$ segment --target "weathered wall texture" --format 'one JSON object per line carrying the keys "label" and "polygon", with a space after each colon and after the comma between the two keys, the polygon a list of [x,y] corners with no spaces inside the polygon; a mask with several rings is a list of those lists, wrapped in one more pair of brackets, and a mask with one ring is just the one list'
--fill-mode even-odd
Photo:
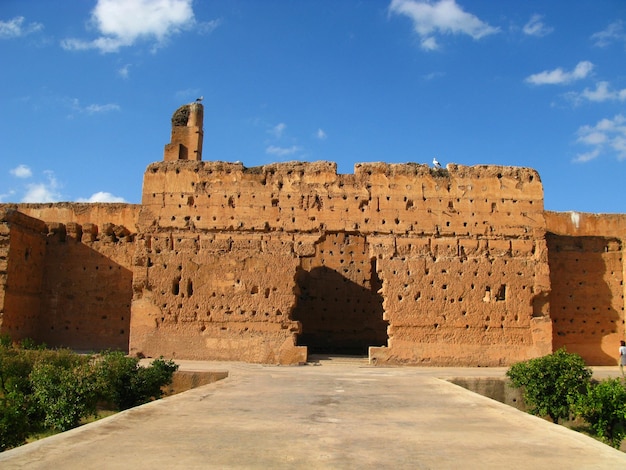
{"label": "weathered wall texture", "polygon": [[[70,347],[81,350],[117,349],[128,350],[132,277],[132,260],[135,250],[135,223],[139,206],[124,204],[35,204],[3,205],[3,211],[10,215],[3,225],[10,235],[9,268],[14,268],[7,273],[8,294],[4,302],[4,314],[0,323],[0,331],[19,339],[26,337],[54,346]],[[42,220],[32,218],[24,213],[36,216]],[[127,223],[130,229],[118,223]]]}
{"label": "weathered wall texture", "polygon": [[132,232],[136,232],[136,226],[140,205],[120,203],[63,203],[32,203],[10,204],[0,204],[0,208],[17,210],[22,213],[45,222],[66,224],[70,223],[89,224],[102,227],[106,224],[111,224],[125,227]]}
{"label": "weathered wall texture", "polygon": [[[388,348],[372,348],[369,359],[378,362],[423,363],[437,365],[498,365],[551,352],[551,328],[548,303],[549,275],[544,237],[543,194],[538,176],[533,170],[497,167],[464,167],[449,165],[446,176],[424,177],[417,180],[407,174],[403,182],[397,175],[389,185],[400,182],[395,206],[401,211],[403,202],[410,201],[410,210],[416,209],[416,226],[421,222],[422,230],[389,236],[380,235],[371,239],[383,285],[385,319],[390,323]],[[420,199],[408,192],[415,182],[431,189]],[[431,219],[429,226],[423,223],[421,215]]]}
{"label": "weathered wall texture", "polygon": [[45,234],[46,228],[44,223],[13,210],[1,209],[0,214],[0,309],[1,333],[9,335],[16,340],[28,338],[35,338],[42,295],[42,284],[46,252]]}
{"label": "weathered wall texture", "polygon": [[75,223],[61,224],[56,223],[48,225],[47,253],[42,290],[42,305],[37,338],[51,345],[61,345],[81,350],[117,349],[128,351],[132,274],[131,268],[134,251],[134,236],[121,226],[105,225],[101,227],[91,224],[80,225]]}
{"label": "weathered wall texture", "polygon": [[578,353],[590,363],[600,365],[612,365],[616,363],[616,350],[625,333],[624,295],[625,291],[624,282],[626,266],[624,259],[624,243],[626,235],[626,215],[600,215],[573,213],[561,214],[546,212],[551,276],[551,316],[554,326],[553,349],[564,347],[570,352]]}
{"label": "weathered wall texture", "polygon": [[417,164],[356,164],[354,174],[339,175],[333,162],[284,163],[246,169],[241,163],[202,162],[202,105],[194,103],[180,107],[172,118],[171,142],[165,146],[164,161],[149,165],[144,176],[142,204],[0,204],[0,332],[78,349],[122,349],[136,355],[292,364],[305,361],[310,353],[368,354],[372,363],[484,366],[504,365],[549,353],[562,346],[581,354],[589,364],[615,364],[618,341],[624,337],[624,299],[626,216],[544,212],[542,184],[535,170],[509,167],[448,165],[444,170]]}
{"label": "weathered wall texture", "polygon": [[[301,357],[299,345],[326,351],[365,351],[373,345],[372,358],[375,362],[497,365],[550,352],[552,335],[548,309],[549,275],[544,235],[543,194],[539,178],[535,171],[517,168],[448,166],[448,170],[433,171],[424,165],[359,164],[352,175],[338,175],[334,164],[326,162],[277,164],[248,169],[237,163],[180,161],[151,164],[146,172],[139,231],[145,235],[144,255],[135,272],[131,351],[151,354],[183,336],[193,343],[185,354],[216,356],[209,345],[216,344],[223,357],[268,356],[254,340],[257,329],[278,328],[283,334],[270,345],[274,352],[278,343],[284,357]],[[272,292],[264,309],[251,292]],[[279,257],[266,250],[266,245],[279,237]],[[220,258],[211,258],[211,245],[219,242]],[[193,300],[184,290],[193,281]],[[224,346],[227,337],[235,356]],[[208,303],[197,299],[218,299]],[[258,309],[270,311],[258,316]]]}

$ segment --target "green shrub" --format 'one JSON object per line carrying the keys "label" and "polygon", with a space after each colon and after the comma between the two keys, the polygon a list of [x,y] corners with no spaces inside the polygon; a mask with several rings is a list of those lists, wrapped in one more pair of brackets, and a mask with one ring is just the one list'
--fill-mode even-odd
{"label": "green shrub", "polygon": [[0,394],[0,451],[2,451],[23,444],[30,433],[31,429],[28,413],[29,408],[26,396],[18,391],[12,391]]}
{"label": "green shrub", "polygon": [[626,435],[626,388],[620,379],[606,379],[596,384],[589,384],[586,394],[580,396],[574,407],[575,414],[586,420],[599,438],[616,448],[620,447],[622,441]]}
{"label": "green shrub", "polygon": [[44,415],[44,425],[58,431],[64,431],[79,425],[81,419],[91,415],[96,415],[96,406],[99,394],[99,385],[93,365],[89,363],[78,364],[71,367],[65,367],[47,362],[38,362],[34,367],[30,375],[33,388],[33,397],[35,402]]}
{"label": "green shrub", "polygon": [[101,379],[103,386],[103,398],[112,403],[120,410],[126,409],[160,398],[162,394],[161,387],[171,383],[173,374],[179,367],[174,362],[156,358],[149,367],[140,367],[138,359],[127,356],[120,352],[110,352],[103,355],[99,363]]}
{"label": "green shrub", "polygon": [[33,366],[34,358],[31,354],[27,354],[10,345],[8,346],[2,345],[0,348],[0,393],[5,395],[11,392],[18,392],[25,395],[30,393],[31,389],[30,383],[28,377]]}
{"label": "green shrub", "polygon": [[506,374],[511,380],[513,387],[519,388],[523,386],[523,396],[530,413],[540,416],[549,416],[554,423],[569,417],[570,411],[580,394],[584,392],[589,384],[592,373],[579,355],[567,353],[564,348],[549,355],[514,364],[509,369]]}
{"label": "green shrub", "polygon": [[162,397],[161,386],[171,383],[174,372],[179,368],[174,362],[157,359],[149,367],[140,367],[138,359],[127,357],[122,352],[108,353],[98,357],[77,354],[68,349],[48,350],[27,339],[16,345],[6,336],[0,336],[0,451],[23,444],[28,436],[50,430],[63,431],[79,425],[81,420],[96,413],[98,403],[104,401],[114,404],[119,409],[125,409]]}

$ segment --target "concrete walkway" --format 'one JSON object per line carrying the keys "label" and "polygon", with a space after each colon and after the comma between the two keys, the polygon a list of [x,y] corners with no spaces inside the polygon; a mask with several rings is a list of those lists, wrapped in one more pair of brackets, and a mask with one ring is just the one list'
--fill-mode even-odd
{"label": "concrete walkway", "polygon": [[[227,379],[133,409],[71,431],[38,441],[0,454],[0,468],[5,469],[268,469],[360,469],[378,468],[401,469],[562,469],[607,469],[626,468],[626,455],[579,433],[563,428],[468,391],[440,378],[503,376],[506,369],[398,368],[375,368],[358,361],[328,360],[315,365],[295,367],[266,366],[235,363],[198,363],[179,361],[183,370],[229,371]],[[617,367],[598,371],[599,377],[616,375]]]}

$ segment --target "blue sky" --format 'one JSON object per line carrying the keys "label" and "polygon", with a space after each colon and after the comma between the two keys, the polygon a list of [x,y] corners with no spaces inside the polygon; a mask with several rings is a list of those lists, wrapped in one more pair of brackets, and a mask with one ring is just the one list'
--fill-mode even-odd
{"label": "blue sky", "polygon": [[510,165],[535,168],[543,179],[546,210],[626,213],[626,3],[622,0],[337,0],[71,0],[1,0],[0,5],[0,202],[111,201],[140,202],[143,173],[148,164],[163,159],[163,147],[169,140],[171,115],[177,107],[204,95],[205,115],[204,160],[242,161],[248,167],[276,162],[327,160],[337,162],[339,173],[352,173],[355,162],[430,163],[434,157],[445,163]]}

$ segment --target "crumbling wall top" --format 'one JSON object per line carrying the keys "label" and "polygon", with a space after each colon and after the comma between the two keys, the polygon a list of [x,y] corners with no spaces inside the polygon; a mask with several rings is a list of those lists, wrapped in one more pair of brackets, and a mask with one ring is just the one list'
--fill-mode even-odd
{"label": "crumbling wall top", "polygon": [[5,223],[18,225],[37,232],[46,233],[47,228],[45,223],[20,212],[14,208],[8,207],[0,208],[0,223]]}

